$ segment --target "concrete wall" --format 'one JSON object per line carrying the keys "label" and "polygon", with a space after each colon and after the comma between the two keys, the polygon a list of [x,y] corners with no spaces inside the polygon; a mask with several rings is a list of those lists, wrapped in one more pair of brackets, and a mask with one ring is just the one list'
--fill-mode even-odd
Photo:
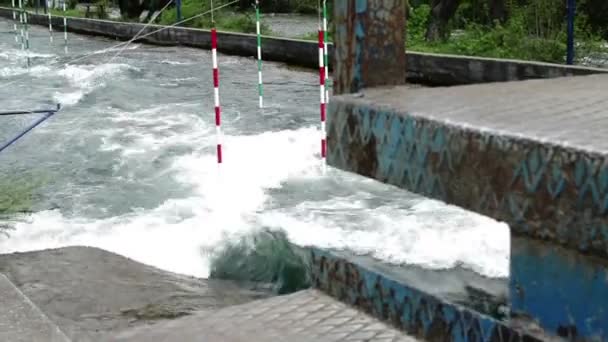
{"label": "concrete wall", "polygon": [[397,280],[388,274],[354,262],[336,253],[313,248],[311,252],[312,278],[315,287],[342,301],[352,305],[401,329],[414,336],[426,341],[490,342],[533,342],[545,340],[546,335],[537,330],[522,329],[521,325],[497,320],[464,307],[436,297],[420,289]]}
{"label": "concrete wall", "polygon": [[[526,79],[533,78],[548,78],[572,75],[583,75],[608,72],[608,69],[599,69],[567,66],[543,63],[465,57],[411,52],[406,52],[407,79],[414,82],[436,85],[451,85]],[[270,61],[282,62],[312,68],[318,68],[318,45],[314,42],[292,39],[263,37],[263,59]],[[101,36],[122,40],[128,40],[135,36],[144,25],[137,23],[124,23],[93,19],[73,18],[69,17],[67,29],[71,32]],[[145,37],[138,41],[161,45],[182,45],[206,49],[210,49],[210,32],[206,30],[171,27]],[[256,56],[256,35],[220,32],[218,50],[222,53],[245,56]],[[48,25],[48,18],[43,15],[30,14],[29,19],[32,24]],[[62,18],[54,17],[53,23],[55,31],[63,30]],[[7,18],[12,16],[10,8],[0,7],[0,16]],[[151,25],[141,33],[146,34],[162,28],[163,26]],[[333,45],[329,44],[330,54],[333,58]],[[336,63],[330,62],[330,69]],[[56,44],[61,44],[58,38]]]}
{"label": "concrete wall", "polygon": [[[607,98],[588,93],[596,89],[605,89],[608,76],[595,75],[580,78],[502,83],[446,88],[409,89],[405,87],[367,89],[358,94],[334,96],[329,106],[328,125],[328,165],[356,173],[508,223],[511,229],[510,306],[516,316],[530,316],[552,334],[584,340],[608,340],[608,211],[608,155],[573,146],[571,133],[576,127],[576,120],[596,122],[598,134],[606,122],[604,114],[591,119],[593,112],[608,113],[601,104],[594,109],[592,100],[605,103]],[[534,125],[542,130],[561,133],[562,141],[552,141],[519,133],[511,128]],[[581,129],[579,134],[590,134],[589,129]],[[472,117],[479,118],[483,125],[472,121]],[[570,97],[576,88],[578,97]],[[465,113],[459,117],[449,113]],[[494,129],[489,121],[496,122]],[[539,244],[533,240],[548,242]]]}

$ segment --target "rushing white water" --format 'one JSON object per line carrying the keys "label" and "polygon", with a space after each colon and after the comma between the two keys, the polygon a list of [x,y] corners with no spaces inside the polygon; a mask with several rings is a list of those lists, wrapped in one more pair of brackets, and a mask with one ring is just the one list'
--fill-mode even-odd
{"label": "rushing white water", "polygon": [[[32,68],[24,68],[21,53],[8,34],[0,35],[0,104],[7,109],[42,107],[61,101],[65,109],[10,151],[0,154],[0,172],[7,174],[29,169],[48,180],[40,190],[37,212],[19,219],[9,238],[0,237],[0,253],[76,245],[97,246],[166,270],[203,277],[209,276],[207,251],[237,237],[265,227],[283,229],[295,244],[347,249],[373,256],[386,262],[415,264],[430,268],[446,268],[462,265],[490,277],[508,275],[509,235],[507,225],[376,182],[330,168],[325,177],[319,169],[318,92],[316,74],[289,70],[273,63],[265,63],[267,109],[257,109],[255,60],[220,55],[220,67],[225,136],[225,164],[218,166],[215,161],[215,141],[209,52],[182,48],[132,46],[110,64],[105,63],[115,53],[108,41],[72,36],[71,56],[62,56],[62,46],[48,46],[44,31],[33,29],[32,48],[38,55]],[[106,51],[72,65],[64,65],[68,60],[93,51]],[[12,81],[10,88],[1,86]]]}

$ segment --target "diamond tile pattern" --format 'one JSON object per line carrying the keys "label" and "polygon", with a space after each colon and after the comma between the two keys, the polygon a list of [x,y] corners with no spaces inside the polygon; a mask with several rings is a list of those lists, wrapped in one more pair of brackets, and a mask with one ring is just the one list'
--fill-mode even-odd
{"label": "diamond tile pattern", "polygon": [[[481,97],[477,94],[494,88],[515,98],[528,99],[533,86],[539,87],[538,82],[522,82],[441,89],[414,89],[403,87],[365,90],[362,95],[335,96],[330,105],[328,120],[328,163],[333,166],[379,180],[431,198],[438,199],[507,222],[515,233],[552,241],[586,253],[608,258],[608,145],[601,132],[608,130],[608,97],[596,90],[596,83],[608,86],[608,75],[560,80],[565,84],[571,84],[573,90],[590,98],[586,88],[597,97],[606,96],[605,101],[595,101],[588,109],[583,103],[573,106],[569,97],[556,97],[529,116],[530,109],[515,114],[512,102],[497,102],[495,106],[488,105],[489,96]],[[571,116],[578,117],[577,125],[556,125],[555,116],[572,122]],[[543,81],[542,87],[559,88],[554,82]],[[581,129],[594,127],[587,133]]]}
{"label": "diamond tile pattern", "polygon": [[[420,290],[398,282],[326,251],[312,249],[312,271],[313,281],[316,287],[340,300],[353,305],[374,316],[422,340],[435,341],[483,342],[532,342],[540,340],[539,335],[532,335],[514,328],[487,316],[439,299]],[[359,328],[356,336],[365,336],[366,328],[358,326],[355,318],[347,322],[332,322]],[[375,331],[379,325],[364,323],[370,330]],[[375,335],[379,338],[384,335]]]}
{"label": "diamond tile pattern", "polygon": [[202,312],[195,315],[172,321],[160,323],[150,326],[127,331],[112,339],[114,341],[146,342],[181,341],[229,342],[234,341],[263,342],[287,341],[292,342],[328,342],[332,341],[355,342],[411,342],[418,341],[362,312],[316,290],[306,290],[289,295],[276,297],[222,309],[215,312]]}

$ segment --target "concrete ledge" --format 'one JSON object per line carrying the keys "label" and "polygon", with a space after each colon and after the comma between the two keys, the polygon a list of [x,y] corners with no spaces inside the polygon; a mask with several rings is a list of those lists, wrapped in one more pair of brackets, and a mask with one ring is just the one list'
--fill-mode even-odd
{"label": "concrete ledge", "polygon": [[[407,79],[413,82],[434,85],[454,85],[554,77],[608,73],[608,69],[578,67],[544,63],[521,61],[421,53],[411,51],[406,53]],[[318,46],[315,42],[293,39],[270,37],[263,38],[263,60],[292,64],[314,69],[318,68]],[[68,30],[77,33],[101,36],[122,40],[129,40],[146,25],[138,23],[117,22],[105,20],[68,17]],[[209,30],[175,27],[169,27],[164,30],[138,40],[147,43],[161,45],[181,45],[210,50],[211,44]],[[218,32],[218,49],[221,53],[254,57],[257,53],[256,35]],[[48,17],[31,13],[29,17],[30,23],[44,26],[48,25]],[[53,25],[56,31],[63,30],[62,17],[53,17]],[[0,7],[0,16],[7,18],[13,17],[10,8]],[[150,25],[141,34],[147,34],[164,27],[157,25]],[[333,57],[334,46],[330,43],[329,48],[330,58]],[[330,69],[335,65],[330,62]]]}
{"label": "concrete ledge", "polygon": [[356,307],[418,338],[429,341],[463,341],[528,342],[552,339],[537,328],[533,333],[530,329],[512,326],[509,322],[500,321],[439,298],[409,284],[397,281],[391,276],[363,266],[333,252],[313,248],[311,252],[312,256],[312,279],[315,287],[340,300]]}
{"label": "concrete ledge", "polygon": [[[333,96],[328,117],[328,165],[356,173],[508,223],[511,229],[512,242],[510,306],[517,315],[527,315],[553,334],[585,340],[605,335],[608,330],[608,317],[604,312],[608,303],[602,289],[607,285],[605,271],[608,258],[608,142],[603,138],[608,131],[607,74],[551,80],[536,80],[443,88],[407,89],[403,87],[367,89],[358,94]],[[546,241],[550,244],[532,245],[530,238]],[[605,260],[599,263],[581,254],[590,255]],[[569,254],[559,252],[558,244],[568,248]]]}

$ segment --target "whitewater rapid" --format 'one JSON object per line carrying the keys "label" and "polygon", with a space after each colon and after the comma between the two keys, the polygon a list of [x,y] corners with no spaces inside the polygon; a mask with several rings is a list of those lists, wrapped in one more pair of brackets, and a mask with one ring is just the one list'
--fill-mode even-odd
{"label": "whitewater rapid", "polygon": [[74,58],[96,50],[96,57],[65,65],[72,56],[63,56],[61,46],[43,48],[44,31],[33,29],[33,67],[23,67],[23,53],[13,43],[11,34],[0,35],[0,82],[11,87],[0,86],[1,105],[6,108],[40,107],[60,101],[65,109],[6,155],[0,155],[0,171],[6,174],[29,168],[48,173],[49,184],[39,196],[51,209],[41,208],[34,213],[17,218],[9,237],[0,236],[0,254],[76,245],[96,246],[166,270],[201,277],[209,276],[209,253],[231,240],[263,228],[282,229],[298,245],[345,249],[396,264],[413,264],[435,269],[463,266],[490,277],[508,276],[509,232],[505,224],[331,168],[324,176],[320,169],[316,74],[297,71],[272,63],[264,63],[268,109],[257,110],[255,60],[220,55],[221,91],[225,117],[225,164],[218,166],[215,160],[215,133],[208,52],[189,49],[134,46],[108,64],[111,41],[72,36]]}

